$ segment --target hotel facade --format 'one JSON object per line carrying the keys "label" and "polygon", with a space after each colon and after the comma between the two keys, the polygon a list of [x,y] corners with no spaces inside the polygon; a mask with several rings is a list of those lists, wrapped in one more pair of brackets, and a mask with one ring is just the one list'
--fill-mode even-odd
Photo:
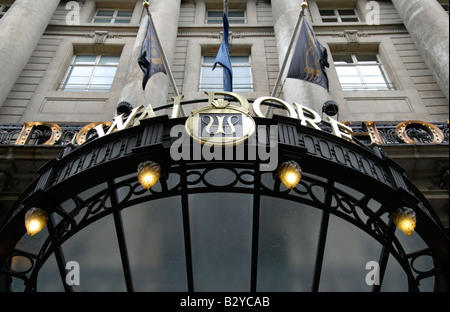
{"label": "hotel facade", "polygon": [[[224,36],[222,16],[224,8],[223,0],[149,0],[148,13],[141,1],[114,1],[0,0],[0,291],[218,291],[298,292],[306,291],[448,291],[448,209],[449,29],[448,1],[424,0],[350,1],[310,0],[303,9],[301,0],[230,0],[228,4],[230,58],[233,70],[233,92],[223,91],[222,67],[212,68]],[[299,19],[305,19],[328,54],[328,90],[320,85],[286,76],[299,33]],[[167,71],[154,74],[143,89],[143,74],[138,62],[150,17],[160,45],[159,53]],[[38,234],[28,235],[24,218],[37,211],[45,216],[46,225]],[[415,231],[405,235],[396,219],[401,214],[415,216]],[[146,165],[157,174],[153,185],[145,187],[136,175]],[[300,175],[291,187],[282,179],[290,164]]]}

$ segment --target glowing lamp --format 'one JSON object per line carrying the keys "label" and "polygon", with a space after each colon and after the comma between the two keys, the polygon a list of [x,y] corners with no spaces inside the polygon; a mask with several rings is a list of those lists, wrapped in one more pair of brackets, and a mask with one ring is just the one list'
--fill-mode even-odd
{"label": "glowing lamp", "polygon": [[300,167],[296,162],[292,161],[287,161],[283,163],[282,164],[278,170],[278,176],[280,180],[287,188],[292,189],[298,184],[301,178],[301,174],[302,172]]}
{"label": "glowing lamp", "polygon": [[406,234],[410,236],[412,235],[416,226],[416,216],[415,212],[411,208],[404,207],[397,209],[393,214],[393,221],[396,226],[402,231]]}
{"label": "glowing lamp", "polygon": [[156,163],[151,161],[147,161],[143,163],[141,163],[138,167],[138,175],[137,173],[138,180],[143,187],[147,190],[151,188],[152,186],[156,184],[161,176],[161,170],[160,166]]}
{"label": "glowing lamp", "polygon": [[48,215],[46,211],[40,208],[32,208],[26,212],[25,217],[25,225],[27,232],[29,236],[32,236],[36,234],[42,230],[46,225],[48,221]]}

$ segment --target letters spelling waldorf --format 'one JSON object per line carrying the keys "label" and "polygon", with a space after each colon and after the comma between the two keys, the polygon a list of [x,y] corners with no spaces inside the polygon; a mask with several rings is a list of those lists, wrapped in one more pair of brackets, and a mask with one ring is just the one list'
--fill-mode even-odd
{"label": "letters spelling waldorf", "polygon": [[[223,132],[225,138],[229,134],[236,138],[236,127],[242,127],[237,130],[242,132],[242,138],[247,139],[254,131],[254,123],[248,122],[251,118],[249,114],[249,104],[246,98],[236,93],[221,91],[207,91],[210,106],[206,107],[211,110],[211,106],[221,109],[227,108],[232,110],[231,114],[218,115],[198,114],[204,126],[199,130],[203,133],[213,132],[211,126],[215,124],[214,134]],[[141,119],[156,117],[150,103],[141,114],[144,106],[135,107],[126,118],[123,114],[114,117],[112,122],[96,122],[85,125],[77,134],[73,141],[79,146],[83,144],[91,131],[96,131],[99,137],[134,126],[139,125]],[[261,110],[261,105],[265,103],[276,103],[288,111],[288,117],[299,119],[301,125],[321,130],[319,125],[322,121],[321,116],[313,110],[295,102],[292,105],[280,99],[273,97],[260,97],[254,101],[252,108],[253,114],[258,117],[266,117]],[[60,126],[52,122],[25,122],[21,132],[16,141],[15,145],[26,145],[30,138],[34,127],[49,127],[52,133],[50,137],[43,145],[54,145],[62,138],[62,131]],[[439,128],[427,122],[419,121],[406,121],[398,125],[400,140],[406,143],[415,143],[403,135],[407,125],[417,124],[428,129],[433,138],[432,143],[442,143],[443,135]],[[344,123],[326,116],[334,135],[352,142],[352,129]],[[365,122],[368,129],[368,133],[373,143],[382,143],[374,122]],[[182,96],[173,97],[174,101],[171,118],[179,118]],[[239,103],[240,107],[229,105],[228,101],[214,98],[219,94],[227,99],[234,99]],[[236,140],[223,141],[234,144],[240,143]],[[185,127],[189,132],[189,117]],[[245,119],[245,125],[242,124],[241,118]],[[205,110],[204,107],[195,111]],[[106,134],[104,128],[108,128]]]}

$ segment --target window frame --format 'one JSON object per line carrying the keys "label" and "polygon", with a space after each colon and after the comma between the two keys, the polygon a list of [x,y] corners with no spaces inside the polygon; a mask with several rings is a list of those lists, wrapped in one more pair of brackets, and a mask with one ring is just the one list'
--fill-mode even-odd
{"label": "window frame", "polygon": [[[230,24],[239,24],[243,25],[248,23],[247,17],[247,13],[245,9],[229,9],[228,11],[228,15],[227,17]],[[205,24],[211,25],[222,24],[222,15],[223,10],[213,9],[209,9],[206,11],[205,20]],[[229,14],[235,12],[243,12],[244,17],[237,17],[229,16],[231,15]],[[220,13],[220,17],[209,17],[209,12],[218,12]],[[243,22],[235,22],[238,20],[243,20]],[[210,22],[212,21],[218,21],[216,22]]]}
{"label": "window frame", "polygon": [[[395,86],[380,58],[379,54],[374,52],[352,53],[341,53],[332,53],[333,61],[338,79],[341,86],[342,91],[390,91],[397,90]],[[341,80],[342,76],[339,73],[338,68],[342,68],[345,67],[350,67],[355,68],[357,74],[359,79],[359,86],[355,88],[356,83],[351,83],[351,87],[346,87],[345,84]],[[384,83],[379,87],[372,87],[376,84],[372,83],[366,82],[368,75],[363,73],[360,67],[367,67],[370,66],[376,66],[382,74],[376,77],[383,77]],[[377,59],[376,63],[366,64],[358,60],[357,55],[374,55]],[[343,55],[350,56],[353,63],[347,64],[337,64],[337,62],[334,58],[339,55]]]}
{"label": "window frame", "polygon": [[[322,23],[353,23],[360,22],[362,21],[357,9],[353,8],[319,8],[319,14],[321,18]],[[341,15],[339,11],[341,10],[353,10],[354,14],[352,15]],[[322,11],[334,11],[334,15],[322,15]],[[355,18],[358,20],[356,21],[344,21],[341,19],[345,18]],[[337,20],[335,21],[326,21],[327,18],[330,19],[332,18]]]}
{"label": "window frame", "polygon": [[[113,86],[117,71],[120,61],[120,54],[106,54],[84,53],[78,53],[74,54],[64,76],[64,78],[61,82],[59,86],[58,91],[67,92],[99,92],[103,93],[106,92],[110,92]],[[77,90],[67,89],[68,84],[68,80],[70,79],[72,71],[76,67],[94,67],[90,75],[87,83],[82,85]],[[115,68],[114,77],[113,75],[111,84],[108,84],[109,88],[101,89],[92,89],[93,83],[92,85],[92,81],[95,77],[95,70],[100,67]],[[76,64],[75,61],[78,56],[95,56],[96,56],[94,64]],[[112,56],[117,57],[117,64],[112,65],[106,64],[98,64],[102,56]]]}
{"label": "window frame", "polygon": [[[133,10],[121,9],[113,9],[99,8],[101,9],[97,9],[92,19],[91,23],[98,24],[127,24],[131,23],[133,12]],[[107,16],[103,17],[102,16],[98,16],[99,11],[113,11],[113,15],[111,17]],[[129,12],[132,14],[128,17],[122,17],[118,16],[119,12]],[[97,19],[110,19],[110,21],[108,22],[98,22],[94,21]],[[126,22],[121,22],[117,23],[116,20],[123,21],[128,21]]]}
{"label": "window frame", "polygon": [[[233,76],[233,92],[254,92],[254,87],[252,71],[252,62],[251,55],[230,55],[231,60],[233,69],[236,68],[248,68],[249,72],[249,84],[247,84],[248,88],[237,88],[235,84],[235,80]],[[213,87],[209,87],[205,88],[205,86],[210,86],[210,84],[204,84],[203,81],[204,76],[203,75],[203,69],[210,68],[212,69],[214,62],[210,63],[206,63],[205,60],[206,57],[210,57],[215,58],[215,55],[206,54],[201,57],[200,71],[199,92],[218,90]],[[233,57],[248,57],[248,63],[233,63]],[[218,63],[217,68],[222,68],[222,66]]]}

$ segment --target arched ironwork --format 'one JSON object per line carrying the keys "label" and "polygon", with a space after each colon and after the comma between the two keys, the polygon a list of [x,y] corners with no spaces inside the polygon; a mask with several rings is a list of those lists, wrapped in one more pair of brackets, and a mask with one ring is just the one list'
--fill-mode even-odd
{"label": "arched ironwork", "polygon": [[[260,165],[264,160],[248,157],[238,160],[171,160],[170,148],[176,138],[169,137],[172,126],[185,124],[185,118],[171,119],[163,116],[140,121],[140,125],[90,141],[79,147],[68,147],[59,159],[54,159],[41,169],[40,176],[20,198],[8,218],[0,233],[2,272],[4,287],[8,287],[10,277],[24,280],[26,291],[35,291],[40,269],[51,255],[55,256],[65,291],[74,290],[64,282],[65,262],[61,246],[74,235],[91,224],[107,216],[113,215],[127,290],[132,291],[133,286],[120,212],[137,204],[170,197],[179,197],[183,223],[187,290],[195,291],[192,257],[188,196],[195,194],[222,193],[245,194],[252,196],[252,221],[250,291],[258,291],[258,253],[261,205],[261,198],[266,196],[286,200],[310,207],[323,211],[311,290],[319,290],[329,216],[335,216],[346,221],[369,235],[383,247],[379,256],[381,275],[383,280],[388,258],[392,256],[406,273],[409,291],[420,291],[420,281],[431,276],[435,281],[435,290],[448,290],[448,238],[438,218],[425,199],[406,177],[402,169],[384,155],[377,146],[368,147],[343,140],[325,132],[301,126],[293,119],[279,116],[269,119],[255,118],[259,131],[266,131],[270,125],[276,126],[278,137],[277,145],[279,161],[293,159],[301,164],[303,171],[302,181],[292,190],[288,190],[278,181],[275,171],[262,171]],[[35,206],[47,209],[51,215],[48,225],[49,234],[36,254],[16,248],[16,244],[24,234],[23,217],[26,211]],[[416,230],[428,247],[422,250],[406,251],[397,237],[390,215],[395,209],[404,206],[410,207],[417,213],[419,221]],[[138,164],[148,159],[158,162],[162,168],[162,177],[156,186],[146,192],[138,182],[135,175]],[[421,268],[418,263],[425,257],[432,257],[433,267]],[[20,258],[24,264],[16,271],[11,265],[14,258]],[[379,291],[383,284],[373,285],[373,291]],[[79,195],[87,190],[92,190],[89,196]],[[245,148],[250,149],[250,143],[245,143]]]}

